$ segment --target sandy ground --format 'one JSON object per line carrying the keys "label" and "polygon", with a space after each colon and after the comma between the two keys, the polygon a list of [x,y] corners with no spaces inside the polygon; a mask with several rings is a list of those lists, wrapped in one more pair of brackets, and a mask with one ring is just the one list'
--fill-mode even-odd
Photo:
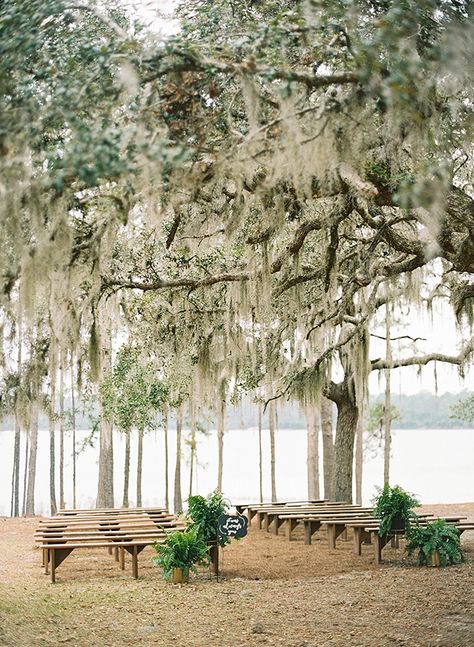
{"label": "sandy ground", "polygon": [[[218,583],[204,571],[193,577],[189,585],[174,585],[164,582],[151,562],[154,549],[148,548],[140,555],[140,579],[131,579],[130,562],[123,573],[105,550],[77,550],[57,570],[57,584],[51,584],[41,567],[41,554],[32,541],[37,519],[0,519],[0,644],[25,647],[70,645],[76,647],[154,646],[167,647],[253,647],[261,645],[280,647],[385,647],[406,645],[412,647],[474,647],[474,532],[464,533],[462,541],[467,561],[464,565],[442,569],[420,568],[406,558],[402,549],[384,549],[385,564],[377,567],[374,563],[372,546],[364,546],[361,558],[352,554],[352,541],[338,541],[335,552],[328,549],[324,534],[316,538],[311,546],[304,546],[301,535],[290,543],[281,535],[277,537],[252,528],[248,537],[224,549],[221,560],[222,576]],[[448,514],[462,513],[474,520],[473,503],[448,506],[426,506],[431,511]]]}

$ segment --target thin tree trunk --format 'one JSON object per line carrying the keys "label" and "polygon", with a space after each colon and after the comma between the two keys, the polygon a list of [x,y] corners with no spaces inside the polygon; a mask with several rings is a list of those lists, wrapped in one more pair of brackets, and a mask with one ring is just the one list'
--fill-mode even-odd
{"label": "thin tree trunk", "polygon": [[[15,418],[14,449],[12,479],[11,516],[19,517],[19,494],[20,472],[21,427],[17,407],[18,394],[15,395]],[[21,387],[22,342],[22,325],[21,312],[19,307],[18,317],[17,350],[17,364],[18,386]]]}
{"label": "thin tree trunk", "polygon": [[277,502],[276,479],[276,460],[275,453],[276,455],[275,446],[276,424],[276,408],[275,401],[271,401],[269,404],[269,425],[270,447],[270,456],[271,478],[271,494],[272,502]]}
{"label": "thin tree trunk", "polygon": [[66,508],[64,488],[64,437],[65,433],[64,424],[65,423],[64,416],[64,362],[63,355],[61,352],[61,357],[59,371],[60,369],[59,392],[59,429],[60,435],[59,442],[60,440],[59,455],[59,504],[61,509]]}
{"label": "thin tree trunk", "polygon": [[[99,432],[100,438],[98,491],[96,503],[97,508],[110,508],[114,506],[114,490],[113,477],[114,473],[113,450],[113,430],[112,423],[107,420],[104,415],[100,415],[100,427]],[[111,368],[111,339],[110,322],[104,319],[106,323],[102,339],[103,345],[100,352],[101,356],[100,376],[102,380]]]}
{"label": "thin tree trunk", "polygon": [[49,436],[50,444],[49,448],[50,452],[50,471],[49,475],[50,493],[50,512],[52,516],[57,513],[56,489],[55,484],[56,471],[55,432],[56,423],[55,418],[55,397],[56,393],[55,386],[55,378],[56,380],[55,370],[53,370],[53,374],[51,377],[51,400],[48,413],[49,431]]}
{"label": "thin tree trunk", "polygon": [[258,407],[258,432],[259,454],[259,491],[260,503],[264,502],[263,501],[263,463],[262,440],[262,404],[263,403],[259,402]]}
{"label": "thin tree trunk", "polygon": [[359,412],[356,435],[355,458],[355,475],[356,493],[355,497],[357,506],[362,504],[362,488],[363,466],[363,418],[361,412]]}
{"label": "thin tree trunk", "polygon": [[305,409],[307,424],[307,474],[308,496],[308,500],[316,500],[320,498],[319,473],[319,413],[314,405],[307,405]]}
{"label": "thin tree trunk", "polygon": [[137,478],[136,489],[137,487],[136,496],[136,503],[137,507],[142,507],[142,481],[143,459],[143,438],[144,432],[140,430],[138,432],[138,441],[137,464]]}
{"label": "thin tree trunk", "polygon": [[333,432],[332,409],[332,401],[322,396],[321,401],[321,423],[322,435],[323,459],[324,498],[328,500],[334,500],[334,447]]}
{"label": "thin tree trunk", "polygon": [[14,449],[13,461],[12,480],[11,507],[11,517],[19,517],[19,490],[20,468],[20,450],[21,430],[17,413],[15,413]]}
{"label": "thin tree trunk", "polygon": [[225,414],[225,407],[226,409],[225,401],[222,399],[218,404],[217,436],[218,444],[218,469],[217,490],[222,493],[223,467],[224,445]]}
{"label": "thin tree trunk", "polygon": [[163,424],[164,437],[165,455],[165,504],[166,510],[169,510],[169,459],[168,436],[168,409],[166,408],[163,412],[162,418]]}
{"label": "thin tree trunk", "polygon": [[70,375],[71,379],[71,414],[72,436],[72,493],[73,509],[76,509],[76,469],[77,465],[76,444],[76,426],[75,403],[75,395],[74,372],[74,358],[71,351],[71,371]]}
{"label": "thin tree trunk", "polygon": [[180,406],[176,412],[176,462],[175,467],[174,490],[174,510],[175,514],[181,513],[183,509],[181,486],[181,449],[182,427],[182,410]]}
{"label": "thin tree trunk", "polygon": [[27,487],[27,483],[29,468],[28,461],[29,463],[29,451],[31,428],[31,422],[28,430],[27,428],[26,435],[24,463],[23,489],[22,506],[22,515],[26,517],[26,509]]}
{"label": "thin tree trunk", "polygon": [[[385,395],[384,418],[384,473],[383,477],[385,485],[389,483],[390,469],[391,437],[391,369],[389,368],[385,370]],[[392,357],[391,349],[390,328],[391,328],[389,303],[387,301],[386,306],[386,314],[385,318],[386,330],[386,359],[388,363],[391,363]]]}
{"label": "thin tree trunk", "polygon": [[28,478],[26,499],[25,512],[26,516],[34,516],[35,512],[35,495],[36,473],[37,454],[38,432],[38,420],[39,412],[37,403],[33,402],[32,407],[30,427],[30,434],[28,468]]}
{"label": "thin tree trunk", "polygon": [[127,508],[129,507],[129,487],[130,465],[130,446],[131,442],[130,435],[130,431],[125,433],[125,444],[124,467],[124,479],[123,494],[122,507]]}

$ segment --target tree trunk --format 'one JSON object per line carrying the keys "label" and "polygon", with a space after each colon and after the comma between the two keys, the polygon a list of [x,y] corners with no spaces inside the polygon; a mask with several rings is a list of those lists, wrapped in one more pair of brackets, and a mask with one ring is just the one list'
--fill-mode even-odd
{"label": "tree trunk", "polygon": [[[17,396],[15,396],[15,420],[14,443],[13,468],[12,475],[11,517],[19,517],[19,494],[20,472],[20,460],[21,438],[21,428],[17,407]],[[17,352],[17,372],[20,386],[21,375],[22,353],[22,328],[21,311],[18,315]]]}
{"label": "tree trunk", "polygon": [[322,434],[323,458],[324,498],[328,500],[334,500],[334,446],[333,433],[332,410],[332,401],[322,396],[321,401],[321,424]]}
{"label": "tree trunk", "polygon": [[189,482],[188,497],[192,496],[193,490],[194,468],[195,463],[196,443],[196,434],[195,429],[193,423],[191,423],[192,427],[191,429],[190,446],[190,461],[189,478]]}
{"label": "tree trunk", "polygon": [[182,410],[180,406],[176,413],[176,462],[175,467],[174,490],[174,510],[175,514],[181,513],[183,509],[181,486],[181,448],[182,426]]}
{"label": "tree trunk", "polygon": [[122,507],[127,508],[129,507],[129,488],[130,466],[130,446],[131,442],[130,435],[130,431],[125,433],[125,445],[124,468],[124,479],[123,494]]}
{"label": "tree trunk", "polygon": [[55,428],[56,424],[55,419],[55,381],[56,375],[51,375],[51,400],[48,413],[49,431],[49,436],[50,444],[49,448],[50,452],[50,472],[49,476],[50,492],[50,514],[53,515],[57,513],[57,506],[55,484]]}
{"label": "tree trunk", "polygon": [[71,415],[72,437],[72,501],[73,509],[76,509],[76,462],[77,458],[76,451],[76,426],[75,403],[75,395],[74,372],[74,358],[71,351],[71,375],[70,373],[71,381]]}
{"label": "tree trunk", "polygon": [[218,467],[217,490],[222,493],[223,467],[224,443],[225,414],[225,410],[226,406],[224,400],[221,400],[218,404],[217,436],[218,444]]}
{"label": "tree trunk", "polygon": [[277,502],[276,479],[275,435],[276,433],[276,406],[274,400],[269,403],[269,425],[270,447],[270,456],[271,478],[271,497],[272,502]]}
{"label": "tree trunk", "polygon": [[[113,428],[111,423],[99,412],[100,416],[99,431],[100,438],[99,457],[99,466],[98,489],[96,504],[96,508],[112,508],[114,505],[114,492],[113,475],[114,471],[113,456]],[[103,344],[100,350],[101,359],[100,368],[100,382],[111,369],[111,337],[110,324],[107,320],[104,329],[104,333],[102,339]],[[99,405],[101,407],[100,398]]]}
{"label": "tree trunk", "polygon": [[137,490],[136,503],[137,507],[142,507],[142,480],[143,458],[143,438],[144,432],[140,430],[138,432],[138,441],[137,464],[137,481],[136,486]]}
{"label": "tree trunk", "polygon": [[258,407],[258,433],[259,455],[259,491],[260,503],[264,502],[263,501],[263,463],[262,440],[262,404],[263,403],[259,402]]}
{"label": "tree trunk", "polygon": [[166,408],[163,412],[163,416],[162,416],[164,436],[165,456],[165,506],[166,510],[169,510],[169,461],[168,438],[168,409]]}
{"label": "tree trunk", "polygon": [[315,406],[311,405],[306,405],[305,412],[307,423],[307,474],[308,496],[308,500],[316,500],[320,498],[319,475],[319,414]]}
{"label": "tree trunk", "polygon": [[357,506],[362,504],[362,488],[363,466],[363,418],[361,412],[358,418],[356,436],[355,459],[355,473],[356,493],[355,497]]}
{"label": "tree trunk", "polygon": [[26,509],[27,487],[27,482],[29,470],[28,461],[29,463],[29,451],[31,428],[31,423],[29,428],[26,432],[25,452],[24,459],[24,467],[23,486],[22,509],[22,515],[26,517]]}
{"label": "tree trunk", "polygon": [[358,409],[353,396],[354,389],[349,387],[349,379],[345,379],[343,383],[339,385],[339,392],[336,402],[338,412],[336,429],[335,452],[334,493],[336,501],[344,501],[348,503],[352,503],[352,483],[354,451],[354,442],[356,433],[358,417]]}
{"label": "tree trunk", "polygon": [[60,370],[59,391],[59,429],[60,435],[59,442],[60,440],[59,455],[59,505],[62,510],[66,507],[65,501],[64,484],[64,437],[65,433],[64,424],[65,423],[64,416],[64,362],[62,352],[61,354],[61,361],[59,369]]}
{"label": "tree trunk", "polygon": [[38,405],[35,401],[32,405],[30,428],[30,434],[28,468],[28,478],[26,499],[25,512],[26,516],[34,516],[35,512],[35,495],[36,473],[37,452],[38,434],[38,418],[39,414]]}
{"label": "tree trunk", "polygon": [[19,517],[19,492],[20,470],[20,450],[21,430],[17,414],[15,413],[14,449],[13,461],[12,480],[11,507],[11,517]]}
{"label": "tree trunk", "polygon": [[[384,484],[389,484],[390,468],[391,440],[391,369],[389,368],[385,370],[385,395],[384,418],[384,471],[383,480]],[[386,359],[389,364],[392,360],[390,330],[391,325],[389,304],[387,301],[386,308],[386,315],[385,319],[386,329]]]}

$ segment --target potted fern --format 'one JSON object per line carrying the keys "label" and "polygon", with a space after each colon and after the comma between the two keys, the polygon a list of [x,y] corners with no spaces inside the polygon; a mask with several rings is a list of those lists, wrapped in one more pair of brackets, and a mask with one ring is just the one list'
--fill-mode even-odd
{"label": "potted fern", "polygon": [[164,543],[155,543],[154,547],[157,553],[153,560],[155,564],[163,568],[163,575],[166,580],[170,580],[174,583],[184,583],[189,581],[189,570],[196,572],[196,563],[209,563],[208,547],[196,527],[190,527],[184,531],[175,531],[168,533]]}
{"label": "potted fern", "polygon": [[188,499],[188,516],[191,522],[191,527],[195,527],[203,539],[207,546],[214,572],[217,574],[218,570],[218,550],[219,546],[223,547],[230,542],[229,537],[219,536],[218,531],[218,520],[221,515],[226,513],[229,507],[229,503],[225,500],[220,492],[217,490],[205,497],[200,495],[190,496]]}
{"label": "potted fern", "polygon": [[387,484],[382,488],[378,488],[378,496],[375,497],[373,514],[380,519],[379,536],[386,536],[390,531],[403,530],[409,530],[411,522],[416,522],[418,518],[413,509],[420,504],[414,495],[407,492],[397,485],[392,487]]}
{"label": "potted fern", "polygon": [[418,551],[417,561],[419,565],[436,566],[445,566],[449,563],[454,564],[460,563],[464,561],[464,556],[460,546],[460,537],[459,532],[455,526],[449,524],[443,519],[439,519],[422,526],[418,524],[411,527],[407,537],[408,541],[406,548],[410,556],[416,551]]}

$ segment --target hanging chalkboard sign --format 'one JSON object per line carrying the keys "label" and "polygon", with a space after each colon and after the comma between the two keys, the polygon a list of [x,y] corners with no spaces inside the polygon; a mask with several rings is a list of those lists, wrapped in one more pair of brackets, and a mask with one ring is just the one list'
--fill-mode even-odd
{"label": "hanging chalkboard sign", "polygon": [[224,536],[238,538],[244,537],[247,533],[248,520],[247,517],[240,515],[227,515],[223,514],[218,519],[218,532],[220,536]]}

